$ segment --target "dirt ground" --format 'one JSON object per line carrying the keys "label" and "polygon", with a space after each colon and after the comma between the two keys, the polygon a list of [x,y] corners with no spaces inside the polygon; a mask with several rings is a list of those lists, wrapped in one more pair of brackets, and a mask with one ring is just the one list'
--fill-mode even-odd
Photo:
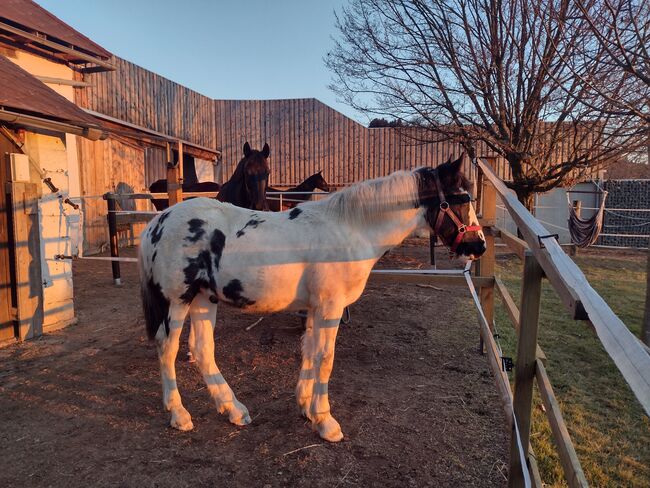
{"label": "dirt ground", "polygon": [[[332,410],[346,437],[339,445],[322,442],[298,412],[293,393],[299,368],[300,346],[299,318],[289,313],[269,316],[248,332],[244,329],[259,318],[220,306],[217,330],[216,361],[227,380],[250,412],[254,423],[241,429],[232,425],[212,407],[199,372],[185,360],[188,345],[182,344],[177,364],[178,384],[186,407],[193,416],[195,430],[183,433],[168,427],[169,417],[162,407],[156,347],[146,339],[140,304],[136,265],[122,264],[123,287],[113,287],[108,262],[77,261],[74,268],[75,302],[79,324],[26,343],[0,349],[0,486],[93,486],[158,487],[235,486],[254,487],[299,486],[402,486],[503,486],[505,482],[508,438],[504,419],[486,358],[477,353],[478,327],[468,292],[460,287],[421,288],[415,285],[369,285],[361,299],[351,307],[351,324],[340,327],[330,391]],[[381,260],[380,267],[424,268],[428,255],[427,241],[413,239]],[[444,266],[449,263],[441,252],[437,258]]]}

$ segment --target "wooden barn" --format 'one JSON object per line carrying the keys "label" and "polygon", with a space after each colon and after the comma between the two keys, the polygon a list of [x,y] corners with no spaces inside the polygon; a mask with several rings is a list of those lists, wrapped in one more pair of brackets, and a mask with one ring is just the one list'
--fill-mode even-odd
{"label": "wooden barn", "polygon": [[39,335],[44,331],[66,326],[74,321],[71,261],[58,260],[54,256],[75,254],[81,243],[80,210],[78,197],[80,189],[79,141],[98,140],[107,137],[100,122],[73,104],[77,76],[80,72],[112,69],[109,53],[31,1],[7,0],[0,3],[0,150],[0,186],[3,190],[3,197],[0,201],[0,340],[29,338]]}

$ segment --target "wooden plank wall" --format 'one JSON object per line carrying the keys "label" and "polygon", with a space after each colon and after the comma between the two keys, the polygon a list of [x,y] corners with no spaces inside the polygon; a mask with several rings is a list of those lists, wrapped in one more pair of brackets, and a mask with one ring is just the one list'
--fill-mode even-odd
{"label": "wooden plank wall", "polygon": [[[271,147],[271,184],[279,186],[293,186],[321,169],[328,183],[336,185],[346,185],[360,180],[383,176],[400,169],[410,169],[420,166],[435,166],[443,162],[451,155],[459,155],[462,150],[459,145],[445,141],[425,144],[413,139],[413,133],[409,134],[407,130],[388,128],[369,129],[315,99],[290,99],[286,100],[215,100],[216,129],[218,145],[222,151],[223,173],[225,180],[229,177],[242,156],[242,146],[247,140],[255,149],[260,149],[266,141]],[[493,156],[492,152],[483,147],[478,147],[481,156]],[[502,163],[499,168],[504,177],[509,177],[506,165]],[[475,173],[467,162],[466,173],[471,176]]]}
{"label": "wooden plank wall", "polygon": [[84,75],[84,81],[90,82],[93,86],[81,89],[75,89],[75,101],[80,106],[149,129],[177,138],[183,139],[208,148],[216,148],[214,104],[211,99],[170,80],[118,57],[113,57],[111,61],[118,68],[114,71],[88,74]]}
{"label": "wooden plank wall", "polygon": [[[83,200],[82,201],[84,240],[84,254],[97,253],[107,248],[109,240],[107,222],[107,202],[101,198],[105,192],[146,192],[145,157],[145,150],[127,140],[112,138],[102,141],[91,141],[78,137],[78,147],[80,158],[80,175]],[[144,224],[138,224],[120,233],[120,245],[132,245],[136,243]],[[122,210],[151,210],[150,203],[144,200],[128,200],[122,204]]]}

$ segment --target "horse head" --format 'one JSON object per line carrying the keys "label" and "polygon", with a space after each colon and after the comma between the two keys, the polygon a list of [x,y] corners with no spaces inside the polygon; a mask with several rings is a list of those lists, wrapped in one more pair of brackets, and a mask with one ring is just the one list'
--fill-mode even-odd
{"label": "horse head", "polygon": [[422,168],[418,170],[419,178],[419,197],[421,206],[425,208],[425,219],[432,232],[438,236],[451,253],[466,260],[478,259],[486,250],[486,244],[484,235],[479,224],[469,191],[472,185],[461,171],[463,154],[456,161],[449,160],[436,168]]}
{"label": "horse head", "polygon": [[322,175],[322,170],[320,170],[309,178],[314,180],[312,182],[315,190],[317,188],[325,192],[329,192],[330,188],[328,184]]}
{"label": "horse head", "polygon": [[268,204],[266,200],[266,192],[268,183],[269,171],[268,159],[270,154],[270,149],[267,142],[261,151],[252,149],[247,141],[243,148],[244,157],[240,163],[243,165],[243,177],[244,187],[247,194],[248,207],[257,210],[268,210]]}

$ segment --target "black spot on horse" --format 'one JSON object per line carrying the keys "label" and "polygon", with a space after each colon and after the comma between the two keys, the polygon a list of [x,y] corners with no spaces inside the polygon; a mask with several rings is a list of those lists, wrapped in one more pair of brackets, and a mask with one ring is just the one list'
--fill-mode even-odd
{"label": "black spot on horse", "polygon": [[214,304],[217,304],[218,302],[218,297],[214,295],[210,295],[209,297],[209,301]]}
{"label": "black spot on horse", "polygon": [[185,240],[190,242],[195,243],[202,238],[205,234],[205,230],[203,227],[207,222],[201,219],[195,218],[188,221],[190,235],[186,236]]}
{"label": "black spot on horse", "polygon": [[292,209],[289,214],[289,219],[292,220],[296,219],[302,212],[302,210],[301,209],[296,207],[297,208]]}
{"label": "black spot on horse", "polygon": [[258,225],[264,222],[265,222],[265,220],[253,218],[249,220],[243,228],[238,231],[237,231],[236,235],[237,239],[245,234],[244,230],[248,227],[254,228],[254,229],[258,227]]}
{"label": "black spot on horse", "polygon": [[223,232],[222,233],[219,229],[215,229],[212,234],[210,241],[210,249],[213,255],[214,269],[218,271],[219,270],[220,262],[224,247],[226,238]]}
{"label": "black spot on horse", "polygon": [[234,279],[229,282],[223,289],[223,293],[226,298],[230,301],[237,307],[242,308],[248,305],[252,305],[256,302],[242,295],[243,287],[239,279]]}
{"label": "black spot on horse", "polygon": [[210,251],[204,250],[198,253],[197,258],[187,258],[188,265],[183,270],[185,277],[184,282],[187,286],[185,291],[179,298],[185,303],[191,303],[195,296],[203,289],[208,289],[216,291],[216,283],[214,277]]}
{"label": "black spot on horse", "polygon": [[152,256],[152,263],[156,261],[155,260],[157,255],[157,250],[155,251],[154,252]]}
{"label": "black spot on horse", "polygon": [[155,245],[158,243],[161,238],[164,229],[163,224],[165,220],[169,217],[171,211],[166,211],[161,214],[158,218],[155,225],[151,231],[151,243]]}
{"label": "black spot on horse", "polygon": [[160,285],[154,282],[152,277],[146,283],[142,282],[141,291],[147,334],[150,340],[154,338],[161,324],[164,324],[166,334],[169,335],[169,315],[170,301],[163,293]]}

